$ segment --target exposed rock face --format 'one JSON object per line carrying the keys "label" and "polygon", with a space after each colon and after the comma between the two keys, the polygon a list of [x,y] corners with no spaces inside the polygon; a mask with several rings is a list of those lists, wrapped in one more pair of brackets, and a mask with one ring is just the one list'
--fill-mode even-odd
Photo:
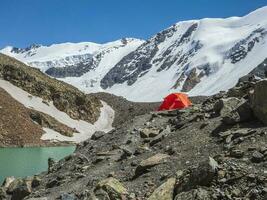
{"label": "exposed rock face", "polygon": [[177,30],[177,26],[175,25],[170,28],[163,31],[159,33],[154,37],[149,40],[143,44],[135,51],[126,56],[107,73],[101,81],[101,87],[105,89],[109,88],[116,84],[120,84],[125,82],[129,85],[133,85],[137,80],[139,78],[143,76],[150,70],[152,66],[157,65],[157,72],[168,69],[176,62],[180,65],[185,64],[189,57],[192,56],[202,47],[200,43],[196,41],[192,41],[192,48],[187,52],[180,51],[180,52],[173,56],[172,53],[179,47],[185,44],[190,42],[191,37],[198,27],[198,23],[193,23],[189,25],[187,30],[166,49],[162,52],[160,56],[156,58],[155,57],[159,50],[158,46],[165,42],[165,41],[173,36]]}
{"label": "exposed rock face", "polygon": [[264,80],[259,82],[255,85],[254,92],[252,95],[252,100],[251,98],[252,103],[252,107],[255,115],[265,124],[267,124],[267,97],[266,93],[267,89],[267,80]]}
{"label": "exposed rock face", "polygon": [[202,77],[205,75],[201,73],[202,74],[197,74],[196,71],[196,69],[193,69],[189,74],[183,85],[182,90],[183,92],[187,92],[194,88],[201,80],[201,76]]}
{"label": "exposed rock face", "polygon": [[258,77],[265,78],[267,77],[267,57],[265,60],[254,69],[249,73],[252,74]]}
{"label": "exposed rock face", "polygon": [[79,77],[86,73],[87,72],[93,69],[94,65],[92,63],[93,61],[87,64],[83,63],[79,63],[74,66],[60,67],[61,68],[56,67],[52,67],[44,72],[53,77],[59,78],[72,77]]}
{"label": "exposed rock face", "polygon": [[255,30],[248,36],[248,37],[238,42],[235,46],[231,48],[227,56],[228,60],[229,58],[233,64],[234,64],[246,58],[247,54],[252,51],[252,50],[257,42],[258,43],[266,36],[267,32],[264,28],[259,28]]}

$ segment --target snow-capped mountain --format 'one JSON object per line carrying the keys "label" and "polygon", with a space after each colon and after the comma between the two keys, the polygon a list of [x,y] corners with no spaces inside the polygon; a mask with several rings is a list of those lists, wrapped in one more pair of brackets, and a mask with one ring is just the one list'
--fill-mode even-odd
{"label": "snow-capped mountain", "polygon": [[[252,71],[257,73],[257,66],[260,66],[260,70],[264,72],[266,64],[263,63],[267,57],[267,7],[263,7],[243,17],[233,17],[225,19],[206,19],[186,21],[180,22],[165,30],[157,34],[145,42],[140,40],[134,39],[123,40],[101,45],[90,43],[68,44],[70,47],[64,47],[60,48],[60,45],[53,45],[55,52],[50,54],[42,53],[38,53],[40,48],[49,48],[36,46],[26,49],[16,49],[8,47],[1,51],[31,65],[39,68],[52,76],[58,77],[67,82],[87,92],[105,91],[123,96],[134,101],[159,101],[168,93],[176,91],[181,91],[189,93],[189,95],[209,95],[214,94],[222,90],[226,90],[234,86],[240,77],[246,75]],[[86,44],[90,47],[85,49]]]}
{"label": "snow-capped mountain", "polygon": [[[98,44],[90,42],[70,43],[54,44],[50,46],[32,45],[26,48],[7,47],[1,50],[1,53],[8,55],[26,63],[33,67],[39,68],[42,71],[52,76],[57,78],[74,77],[78,77],[91,70],[93,70],[98,67],[102,68],[102,66],[99,66],[101,60],[112,54],[112,59],[108,60],[111,62],[114,60],[116,62],[131,51],[135,50],[144,41],[130,38],[127,38],[104,44]],[[105,62],[104,65],[108,65]]]}

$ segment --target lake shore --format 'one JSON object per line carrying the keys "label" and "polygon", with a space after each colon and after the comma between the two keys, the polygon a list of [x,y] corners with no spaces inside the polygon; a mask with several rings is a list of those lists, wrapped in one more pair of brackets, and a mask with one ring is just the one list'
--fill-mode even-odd
{"label": "lake shore", "polygon": [[72,146],[76,146],[77,144],[78,143],[68,142],[53,142],[45,141],[42,143],[35,143],[19,144],[11,144],[3,145],[5,144],[0,144],[0,148],[21,148],[38,147],[57,147]]}

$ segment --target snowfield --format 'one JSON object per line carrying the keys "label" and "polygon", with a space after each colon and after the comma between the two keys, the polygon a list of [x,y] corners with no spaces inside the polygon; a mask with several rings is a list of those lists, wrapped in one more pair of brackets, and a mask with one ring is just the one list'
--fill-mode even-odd
{"label": "snowfield", "polygon": [[101,113],[99,119],[93,124],[91,124],[82,120],[75,120],[69,117],[66,113],[59,110],[54,106],[52,102],[49,102],[49,105],[43,103],[43,99],[32,95],[8,82],[0,79],[0,87],[7,91],[13,98],[22,104],[26,107],[49,115],[57,120],[62,123],[72,128],[75,128],[79,133],[74,133],[73,137],[67,137],[60,134],[52,130],[45,128],[43,129],[46,133],[40,138],[44,140],[65,141],[69,141],[73,142],[78,143],[87,139],[91,137],[92,134],[96,131],[102,131],[107,132],[113,129],[112,125],[114,118],[114,110],[104,102],[102,102],[103,106],[101,109]]}

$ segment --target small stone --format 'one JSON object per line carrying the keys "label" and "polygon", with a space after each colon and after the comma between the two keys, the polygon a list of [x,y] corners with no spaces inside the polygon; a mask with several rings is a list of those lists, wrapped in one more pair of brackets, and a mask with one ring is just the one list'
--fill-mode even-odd
{"label": "small stone", "polygon": [[49,181],[46,185],[47,188],[52,188],[60,185],[60,183],[57,179],[53,179]]}
{"label": "small stone", "polygon": [[231,191],[232,195],[235,197],[239,197],[241,193],[241,191],[237,188],[235,188],[235,189]]}
{"label": "small stone", "polygon": [[255,147],[248,147],[248,151],[254,151],[258,148]]}
{"label": "small stone", "polygon": [[264,159],[264,155],[261,153],[257,151],[254,151],[254,153],[252,155],[251,161],[255,163],[259,163],[263,161]]}
{"label": "small stone", "polygon": [[115,172],[110,172],[108,175],[108,177],[114,177],[115,176]]}
{"label": "small stone", "polygon": [[74,194],[70,194],[64,193],[65,194],[61,194],[60,199],[63,200],[76,200],[77,199]]}
{"label": "small stone", "polygon": [[261,147],[259,151],[260,153],[264,154],[267,150],[267,148],[265,147]]}
{"label": "small stone", "polygon": [[230,155],[231,157],[238,158],[242,158],[244,156],[244,152],[240,150],[231,150]]}
{"label": "small stone", "polygon": [[218,173],[218,179],[221,179],[225,177],[226,173],[227,172],[223,170],[219,170]]}

